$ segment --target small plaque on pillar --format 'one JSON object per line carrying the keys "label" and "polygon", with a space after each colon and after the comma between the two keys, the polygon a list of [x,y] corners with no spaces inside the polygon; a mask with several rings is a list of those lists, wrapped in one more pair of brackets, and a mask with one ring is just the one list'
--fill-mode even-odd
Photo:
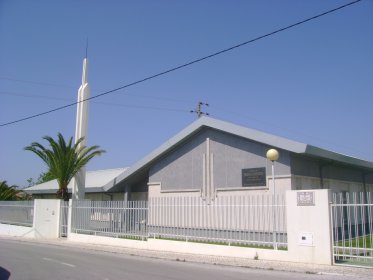
{"label": "small plaque on pillar", "polygon": [[310,191],[305,191],[307,192],[297,192],[297,206],[315,206],[315,199],[314,192]]}

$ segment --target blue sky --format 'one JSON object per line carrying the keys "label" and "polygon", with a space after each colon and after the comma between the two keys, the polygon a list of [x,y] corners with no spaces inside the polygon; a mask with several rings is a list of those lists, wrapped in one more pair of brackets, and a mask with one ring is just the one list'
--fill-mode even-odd
{"label": "blue sky", "polygon": [[[107,151],[106,155],[94,159],[87,167],[92,170],[130,166],[195,120],[196,116],[189,112],[200,100],[211,104],[207,110],[213,117],[360,158],[373,161],[371,121],[373,117],[372,103],[373,73],[373,1],[365,0],[347,8],[192,66],[94,100],[90,105],[88,145],[97,144]],[[85,55],[86,38],[89,37],[89,81],[92,95],[121,86],[275,30],[349,2],[329,0],[236,1],[164,1],[86,1],[80,0],[68,1],[5,1],[0,1],[0,124],[55,108],[75,101],[81,80],[82,62]],[[1,137],[0,154],[0,180],[27,187],[26,179],[35,178],[46,169],[40,159],[22,149],[33,141],[41,141],[44,135],[56,136],[59,131],[68,138],[74,135],[76,107],[72,107],[41,117],[0,128]]]}

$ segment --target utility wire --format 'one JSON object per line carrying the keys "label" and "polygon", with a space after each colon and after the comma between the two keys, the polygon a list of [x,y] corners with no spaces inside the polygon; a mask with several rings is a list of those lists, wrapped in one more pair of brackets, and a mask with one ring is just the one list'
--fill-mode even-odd
{"label": "utility wire", "polygon": [[[321,141],[330,145],[333,145],[334,147],[338,147],[342,149],[348,149],[353,151],[356,153],[363,153],[363,151],[351,146],[342,145],[339,143],[333,142],[326,138],[317,137],[312,134],[304,133],[304,131],[289,128],[281,126],[273,122],[264,121],[261,119],[259,119],[244,113],[244,114],[236,111],[226,110],[226,108],[213,106],[215,107],[214,108],[218,110],[220,112],[215,114],[221,116],[221,113],[226,114],[240,116],[242,120],[243,119],[246,119],[267,126],[265,127],[270,127],[274,128],[279,129],[283,132],[284,131],[286,131],[296,137],[298,137],[301,135],[307,138],[312,139],[315,141]],[[373,157],[373,153],[369,153],[371,154],[369,155]],[[266,132],[265,130],[262,131]]]}
{"label": "utility wire", "polygon": [[[185,113],[189,113],[191,111],[184,109],[179,109],[162,107],[158,107],[142,105],[124,104],[116,103],[112,103],[93,101],[92,104],[95,104],[108,106],[125,107],[129,108],[146,109],[164,111],[181,112]],[[51,100],[63,101],[67,101],[71,102],[71,99],[58,97],[52,97],[40,95],[28,95],[15,93],[5,92],[0,91],[0,95],[3,94],[14,95],[12,96],[31,98],[37,98]],[[157,97],[151,96],[147,96],[147,98],[155,98]],[[173,99],[170,100],[173,101]]]}
{"label": "utility wire", "polygon": [[98,98],[115,92],[124,89],[164,75],[203,61],[233,50],[243,46],[276,34],[295,27],[305,23],[337,11],[362,1],[363,0],[358,0],[351,2],[330,10],[298,22],[276,30],[266,34],[233,46],[206,56],[197,59],[167,70],[147,77],[128,84],[96,95],[78,102],[71,103],[66,105],[33,115],[16,120],[1,124],[0,123],[0,127],[3,127],[31,119],[71,107],[79,103]]}
{"label": "utility wire", "polygon": [[23,83],[31,84],[45,86],[53,87],[68,88],[76,89],[77,87],[70,86],[66,85],[57,84],[42,82],[33,81],[23,80],[6,77],[0,76],[1,81],[2,80],[5,80],[14,82]]}
{"label": "utility wire", "polygon": [[[0,91],[0,95],[6,95],[14,97],[35,98],[54,100],[58,100],[72,102],[72,98],[55,97],[44,95],[39,95],[23,93],[19,93],[6,91]],[[150,95],[136,94],[127,93],[126,95],[129,96],[141,99],[151,99],[162,100],[177,103],[183,103],[187,102],[191,103],[195,101],[188,99],[180,99],[161,96]],[[100,104],[99,102],[95,102],[96,104]]]}

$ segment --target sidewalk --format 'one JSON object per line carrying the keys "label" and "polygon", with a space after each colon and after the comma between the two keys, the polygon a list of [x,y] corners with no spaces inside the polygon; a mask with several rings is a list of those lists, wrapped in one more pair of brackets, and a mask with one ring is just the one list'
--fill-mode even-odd
{"label": "sidewalk", "polygon": [[12,240],[22,242],[45,244],[57,246],[80,248],[88,250],[114,253],[162,259],[186,262],[204,263],[220,265],[235,266],[257,269],[296,272],[311,274],[338,275],[351,276],[351,278],[360,279],[373,279],[373,269],[352,267],[340,266],[315,265],[299,263],[272,261],[227,257],[220,257],[205,255],[206,256],[197,255],[155,251],[103,245],[99,245],[73,242],[66,239],[45,240],[11,237],[0,236],[0,239]]}

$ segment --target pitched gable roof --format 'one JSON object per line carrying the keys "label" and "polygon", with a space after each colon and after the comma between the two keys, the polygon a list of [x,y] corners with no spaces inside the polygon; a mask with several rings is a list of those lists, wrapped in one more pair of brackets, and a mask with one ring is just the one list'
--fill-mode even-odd
{"label": "pitched gable roof", "polygon": [[373,169],[373,163],[333,152],[310,145],[288,139],[259,131],[227,122],[204,116],[195,121],[173,137],[168,140],[163,144],[145,157],[123,172],[106,184],[103,188],[106,191],[113,191],[118,184],[147,168],[155,161],[197,133],[204,128],[210,128],[265,144],[272,147],[289,151],[297,154],[301,154],[339,162],[345,164],[371,169]]}
{"label": "pitched gable roof", "polygon": [[[86,171],[86,187],[85,192],[102,192],[104,191],[102,187],[110,181],[127,169],[125,168],[119,168],[115,169],[111,169],[92,171]],[[25,192],[32,194],[55,193],[58,189],[58,185],[57,180],[52,180],[47,182],[40,184],[24,189]],[[73,182],[71,181],[68,186],[68,188],[71,192]]]}

